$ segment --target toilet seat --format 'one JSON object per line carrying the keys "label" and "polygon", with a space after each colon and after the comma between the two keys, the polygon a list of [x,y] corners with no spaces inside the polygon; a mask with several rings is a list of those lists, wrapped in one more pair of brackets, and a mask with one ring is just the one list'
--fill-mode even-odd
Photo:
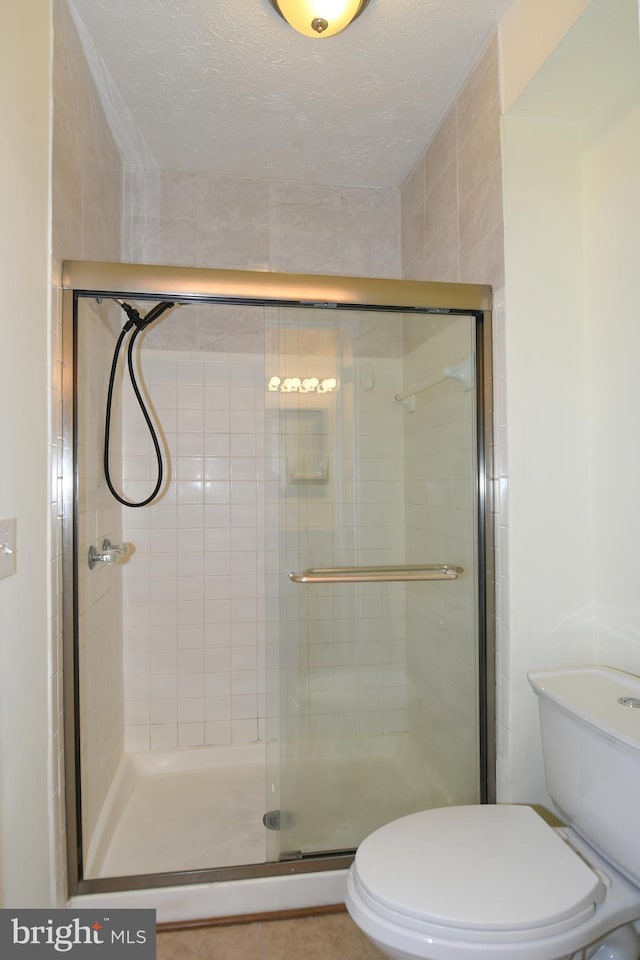
{"label": "toilet seat", "polygon": [[356,856],[355,872],[361,891],[375,908],[410,923],[448,929],[463,939],[481,940],[486,938],[531,939],[565,931],[584,922],[607,895],[604,879],[528,806],[485,805],[441,808],[407,816],[382,827],[363,841]]}

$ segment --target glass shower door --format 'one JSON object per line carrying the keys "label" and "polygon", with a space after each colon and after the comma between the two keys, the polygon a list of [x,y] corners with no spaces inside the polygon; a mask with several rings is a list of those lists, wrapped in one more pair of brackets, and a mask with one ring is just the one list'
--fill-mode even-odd
{"label": "glass shower door", "polygon": [[273,707],[267,727],[269,856],[284,859],[355,848],[367,834],[389,820],[416,810],[455,803],[476,802],[480,799],[477,588],[477,459],[474,369],[475,321],[473,317],[281,307],[270,323],[267,340],[267,535],[272,539],[268,573],[267,688]]}

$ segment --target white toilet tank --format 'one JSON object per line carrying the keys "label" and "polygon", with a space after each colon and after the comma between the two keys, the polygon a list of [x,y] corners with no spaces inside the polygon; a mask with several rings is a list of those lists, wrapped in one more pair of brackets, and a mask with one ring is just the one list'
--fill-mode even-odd
{"label": "white toilet tank", "polygon": [[538,697],[544,762],[548,792],[561,815],[584,839],[631,880],[640,886],[640,678],[608,667],[594,666],[529,674],[529,680]]}

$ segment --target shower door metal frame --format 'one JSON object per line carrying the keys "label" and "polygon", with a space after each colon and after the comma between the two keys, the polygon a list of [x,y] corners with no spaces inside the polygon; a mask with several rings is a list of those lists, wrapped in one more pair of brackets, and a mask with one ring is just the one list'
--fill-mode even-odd
{"label": "shower door metal frame", "polygon": [[75,328],[79,298],[119,297],[284,307],[338,308],[348,310],[473,316],[476,327],[477,546],[478,584],[479,769],[481,802],[495,802],[495,617],[494,536],[492,523],[490,458],[493,434],[491,288],[483,285],[173,267],[70,261],[63,264],[63,638],[65,791],[68,874],[70,895],[98,893],[344,869],[352,863],[354,851],[311,855],[299,860],[120,877],[85,879],[83,873],[80,779],[79,686],[76,650],[78,623],[77,589],[78,569],[76,410],[76,345]]}

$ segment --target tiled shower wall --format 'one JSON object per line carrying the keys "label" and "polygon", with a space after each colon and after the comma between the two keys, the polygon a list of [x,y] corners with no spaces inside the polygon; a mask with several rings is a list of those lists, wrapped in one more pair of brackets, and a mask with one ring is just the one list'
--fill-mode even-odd
{"label": "tiled shower wall", "polygon": [[[280,356],[253,352],[263,338],[263,308],[181,307],[150,330],[143,363],[145,379],[169,453],[170,479],[160,501],[148,507],[125,510],[124,535],[137,549],[124,568],[127,749],[156,749],[264,741],[267,719],[281,715],[278,642],[291,638],[282,693],[294,699],[303,724],[295,736],[362,736],[406,728],[403,666],[404,606],[401,598],[385,587],[351,589],[286,585],[282,608],[283,569],[358,563],[402,562],[404,556],[401,412],[391,398],[401,387],[401,361],[383,355],[401,344],[400,320],[351,319],[358,357],[326,354],[326,330],[303,331],[297,352],[291,355],[292,319],[289,315]],[[143,499],[153,485],[155,457],[132,395],[125,406],[124,483],[128,498]],[[338,378],[338,392],[324,395],[272,394],[265,387],[272,374]],[[315,483],[319,462],[327,465],[326,482]],[[276,626],[265,642],[265,616]],[[190,351],[177,349],[185,340],[195,347]],[[305,484],[304,471],[310,471],[315,482]]]}
{"label": "tiled shower wall", "polygon": [[[327,484],[286,484],[288,462],[295,459],[295,442],[289,450],[290,436],[284,433],[279,485],[274,485],[274,495],[281,498],[280,514],[284,543],[280,564],[284,569],[301,571],[306,568],[404,563],[405,553],[401,413],[392,397],[402,388],[402,320],[391,315],[351,314],[333,322],[341,340],[334,371],[339,391],[327,396],[324,409],[329,424]],[[406,679],[404,649],[405,618],[403,588],[398,584],[320,584],[301,586],[284,581],[281,624],[274,623],[274,652],[278,637],[285,648],[282,680],[283,714],[291,744],[299,744],[299,759],[326,758],[326,746],[335,758],[337,741],[342,743],[342,756],[356,758],[355,742],[381,734],[406,730]],[[288,432],[294,437],[305,411],[317,413],[318,402],[309,396],[300,411],[294,397],[280,398],[281,416],[295,415]],[[317,350],[303,362],[317,364]],[[283,400],[288,399],[294,409],[287,410]],[[332,356],[320,358],[331,363]]]}
{"label": "tiled shower wall", "polygon": [[402,276],[409,279],[491,284],[496,292],[504,286],[503,220],[502,211],[502,179],[498,42],[494,36],[457,96],[435,135],[401,189],[402,232],[401,236]]}
{"label": "tiled shower wall", "polygon": [[[145,263],[398,277],[399,257],[399,192],[391,189],[324,187],[306,184],[244,180],[218,176],[176,174],[158,171],[128,171],[125,177],[124,259]],[[255,608],[264,606],[264,597],[255,596],[255,577],[264,570],[264,550],[253,545],[242,548],[254,590],[250,597],[237,597],[233,618],[222,597],[202,596],[204,622],[191,624],[191,640],[174,641],[175,631],[167,624],[167,644],[192,642],[191,653],[166,652],[161,657],[148,650],[129,650],[128,670],[143,671],[128,678],[128,746],[246,742],[264,734],[264,717],[274,708],[274,691],[259,687],[257,667],[264,667],[265,651],[255,644],[264,635],[263,613],[255,617]],[[237,353],[237,336],[246,362],[248,353],[263,350],[251,309],[236,312],[229,329],[200,317],[197,323],[181,322],[179,341],[170,347],[198,352],[186,364],[202,362],[199,351],[212,351],[210,360],[224,362],[222,350]],[[244,480],[205,473],[199,481],[193,476],[191,484],[204,483],[203,507],[210,518],[224,514],[225,538],[242,536],[241,518],[262,509],[256,500],[263,479],[257,474]],[[180,577],[181,568],[168,560],[170,590],[221,590],[222,578],[232,576],[235,590],[247,590],[242,557],[205,548],[202,588],[195,579]],[[227,449],[240,442],[259,444],[264,397],[262,380],[246,386],[254,392],[252,410],[234,410],[231,429],[228,410],[208,415],[209,424],[217,423]],[[207,498],[231,483],[238,492],[228,496],[251,496],[250,503],[207,504]],[[130,642],[151,644],[145,637],[149,624],[128,624]],[[184,423],[200,424],[208,417],[174,410]],[[322,689],[309,694],[310,701],[326,700],[326,681],[315,678]],[[251,422],[259,431],[251,439],[236,424]],[[174,387],[181,402],[193,402],[194,392]],[[166,670],[165,680],[145,678],[147,669]],[[196,442],[199,450],[213,442],[205,430]],[[186,599],[176,598],[178,617],[186,616]],[[155,344],[160,351],[168,347],[159,332]],[[202,378],[211,373],[212,363],[202,363]],[[215,400],[235,405],[224,384],[225,400]],[[329,656],[327,645],[321,655],[317,646],[311,656]],[[181,364],[176,368],[176,377],[186,376]],[[234,526],[227,526],[233,506]],[[190,504],[192,517],[201,507]],[[240,615],[251,619],[241,627]],[[198,680],[197,666],[206,665]],[[135,556],[128,573],[136,571]],[[154,644],[163,642],[154,631]],[[178,481],[181,490],[189,480]]]}
{"label": "tiled shower wall", "polygon": [[[170,479],[161,500],[145,508],[124,510],[124,536],[137,550],[123,569],[125,606],[126,749],[137,750],[253,742],[259,739],[259,693],[264,717],[264,685],[259,685],[259,669],[264,667],[264,478],[263,473],[264,357],[253,354],[149,350],[144,359],[145,378],[169,454]],[[154,484],[155,459],[134,401],[125,407],[124,442],[124,485],[128,498],[144,498]]]}
{"label": "tiled shower wall", "polygon": [[240,269],[382,277],[400,276],[399,215],[399,192],[395,189],[354,188],[154,171],[126,171],[123,234],[123,258],[129,262]]}
{"label": "tiled shower wall", "polygon": [[64,0],[53,0],[54,29],[54,52],[53,57],[54,95],[53,168],[52,175],[53,197],[53,255],[60,260],[121,261],[123,205],[123,175],[121,158],[107,123],[74,23]]}

